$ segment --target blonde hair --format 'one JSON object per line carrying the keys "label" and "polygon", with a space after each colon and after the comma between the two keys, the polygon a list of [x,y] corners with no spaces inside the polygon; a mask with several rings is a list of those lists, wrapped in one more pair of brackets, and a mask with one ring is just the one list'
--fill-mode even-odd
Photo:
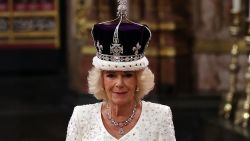
{"label": "blonde hair", "polygon": [[[149,94],[149,93],[154,87],[154,75],[148,67],[147,68],[137,71],[137,90],[135,93],[136,99],[138,100],[142,99],[145,95]],[[92,67],[92,68],[89,72],[87,80],[88,80],[89,93],[94,95],[98,100],[107,100],[107,97],[103,87],[102,76],[102,70],[98,69],[99,68]]]}

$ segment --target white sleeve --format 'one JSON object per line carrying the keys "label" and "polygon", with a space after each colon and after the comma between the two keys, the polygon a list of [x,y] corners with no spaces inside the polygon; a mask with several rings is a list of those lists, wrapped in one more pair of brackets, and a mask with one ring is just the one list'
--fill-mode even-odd
{"label": "white sleeve", "polygon": [[160,130],[159,137],[159,141],[176,141],[174,127],[172,119],[172,113],[170,108],[168,107],[164,107],[164,110],[162,110],[162,123],[160,128],[159,126]]}
{"label": "white sleeve", "polygon": [[78,113],[79,112],[77,107],[75,107],[71,117],[68,125],[67,132],[66,141],[81,141],[80,126],[79,124]]}

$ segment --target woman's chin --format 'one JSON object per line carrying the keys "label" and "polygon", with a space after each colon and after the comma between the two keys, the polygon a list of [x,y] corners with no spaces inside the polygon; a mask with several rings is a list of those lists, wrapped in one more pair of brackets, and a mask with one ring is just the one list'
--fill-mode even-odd
{"label": "woman's chin", "polygon": [[115,104],[119,105],[123,105],[130,102],[129,101],[126,97],[121,97],[117,96],[119,97],[112,97],[112,102]]}
{"label": "woman's chin", "polygon": [[116,104],[117,105],[125,105],[123,104],[128,103],[127,100],[120,98],[112,98],[112,103]]}
{"label": "woman's chin", "polygon": [[131,99],[134,99],[131,97],[130,99],[130,95],[127,93],[121,93],[123,94],[116,93],[112,93],[111,101],[115,104],[120,105],[122,105],[127,104],[131,102]]}

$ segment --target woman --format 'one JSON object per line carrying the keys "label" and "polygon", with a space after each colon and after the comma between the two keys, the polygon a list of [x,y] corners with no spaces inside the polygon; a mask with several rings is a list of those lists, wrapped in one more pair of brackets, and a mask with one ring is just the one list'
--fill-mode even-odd
{"label": "woman", "polygon": [[[96,98],[103,99],[103,102],[94,104],[79,106],[75,108],[69,124],[67,137],[66,141],[139,141],[175,141],[175,135],[171,112],[168,106],[142,101],[142,97],[146,94],[153,88],[154,84],[153,80],[154,76],[151,71],[147,68],[137,71],[107,71],[98,69],[94,67],[89,73],[88,79],[90,92],[94,93]],[[124,122],[125,120],[125,124],[120,124]]]}
{"label": "woman", "polygon": [[[131,22],[129,23],[123,23],[122,20],[126,14],[118,15],[120,20],[118,24],[113,23],[109,24],[103,23],[95,24],[92,31],[92,34],[97,52],[92,62],[94,67],[90,70],[88,78],[89,92],[94,95],[97,99],[102,100],[102,102],[86,105],[76,106],[74,110],[68,126],[66,141],[176,141],[175,136],[171,110],[168,106],[158,104],[144,101],[141,99],[153,89],[154,85],[154,76],[148,67],[148,61],[144,53],[145,48],[146,48],[151,37],[151,33],[147,26]],[[124,12],[123,9],[120,13]]]}

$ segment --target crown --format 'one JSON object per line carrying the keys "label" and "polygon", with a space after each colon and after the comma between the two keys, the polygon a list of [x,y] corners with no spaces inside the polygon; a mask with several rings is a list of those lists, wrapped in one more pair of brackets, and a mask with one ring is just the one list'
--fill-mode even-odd
{"label": "crown", "polygon": [[151,34],[151,33],[147,26],[133,23],[121,23],[118,31],[116,34],[117,24],[95,24],[92,30],[92,34],[97,52],[95,57],[93,59],[93,64],[94,66],[103,70],[136,70],[144,68],[148,66],[148,61],[144,54],[145,48],[147,48]]}
{"label": "crown", "polygon": [[127,15],[126,1],[120,0],[118,8],[118,17],[120,17],[120,22],[117,24],[113,24],[99,23],[94,25],[91,32],[97,52],[95,57],[93,59],[93,65],[97,68],[104,70],[113,70],[130,71],[142,69],[148,66],[148,61],[144,54],[144,52],[148,45],[149,41],[151,37],[151,32],[147,26],[132,22],[125,23],[121,22],[123,17]]}

